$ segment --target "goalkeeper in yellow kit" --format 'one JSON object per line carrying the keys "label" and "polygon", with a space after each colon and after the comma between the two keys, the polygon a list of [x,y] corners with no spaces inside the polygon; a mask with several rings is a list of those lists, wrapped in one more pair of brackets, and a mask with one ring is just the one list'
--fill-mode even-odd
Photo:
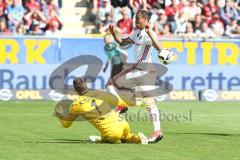
{"label": "goalkeeper in yellow kit", "polygon": [[95,142],[112,143],[116,143],[119,141],[126,143],[138,143],[147,144],[148,140],[143,133],[139,132],[138,134],[131,134],[130,129],[128,122],[124,118],[124,117],[111,108],[118,105],[135,105],[135,103],[130,101],[131,97],[123,101],[107,92],[96,90],[91,90],[87,88],[87,84],[84,79],[80,78],[76,78],[73,82],[74,89],[79,95],[77,99],[72,104],[70,108],[68,116],[64,116],[60,105],[55,110],[55,115],[59,118],[61,123],[64,128],[67,128],[71,126],[73,122],[78,116],[82,116],[98,129],[101,134],[101,137],[97,136],[89,136],[90,141]]}

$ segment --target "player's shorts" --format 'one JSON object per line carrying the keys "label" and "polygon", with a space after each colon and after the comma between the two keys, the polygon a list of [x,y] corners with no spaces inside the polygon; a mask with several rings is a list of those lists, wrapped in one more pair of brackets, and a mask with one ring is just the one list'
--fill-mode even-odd
{"label": "player's shorts", "polygon": [[130,135],[130,128],[128,122],[123,119],[112,123],[111,124],[105,131],[101,133],[102,141],[102,142],[107,143],[116,143],[123,139],[125,139],[126,136],[127,138],[129,133]]}
{"label": "player's shorts", "polygon": [[130,128],[128,122],[124,120],[120,121],[117,122],[113,123],[112,122],[112,127],[110,127],[108,132],[104,133],[101,134],[102,142],[105,143],[116,143],[122,141],[120,142],[127,143],[141,143],[140,138],[138,135],[139,134],[134,134],[130,133]]}
{"label": "player's shorts", "polygon": [[116,64],[112,66],[111,74],[111,78],[112,78],[123,70],[124,66],[124,64],[122,63],[118,64]]}
{"label": "player's shorts", "polygon": [[[136,72],[131,72],[126,75],[126,77],[128,84],[124,84],[131,86],[134,91],[139,93],[142,95],[136,95],[139,97],[144,97],[142,98],[149,97],[155,97],[152,94],[151,90],[153,90],[158,87],[154,84],[156,84],[156,79],[157,75],[155,71],[148,72],[146,71],[138,71]],[[125,83],[120,83],[123,84]]]}

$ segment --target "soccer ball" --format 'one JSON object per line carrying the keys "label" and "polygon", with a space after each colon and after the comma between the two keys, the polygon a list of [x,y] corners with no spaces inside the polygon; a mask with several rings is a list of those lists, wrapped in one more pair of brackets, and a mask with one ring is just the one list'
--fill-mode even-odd
{"label": "soccer ball", "polygon": [[176,55],[171,49],[165,48],[166,49],[162,49],[161,52],[158,53],[158,57],[161,64],[162,63],[166,65],[169,64],[174,61]]}

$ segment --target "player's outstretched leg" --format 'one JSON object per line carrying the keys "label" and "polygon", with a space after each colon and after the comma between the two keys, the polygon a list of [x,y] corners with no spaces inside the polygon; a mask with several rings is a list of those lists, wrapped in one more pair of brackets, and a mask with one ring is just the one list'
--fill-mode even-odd
{"label": "player's outstretched leg", "polygon": [[[115,87],[113,85],[109,85],[106,87],[107,91],[116,96],[119,100],[119,104],[116,108],[115,111],[119,113],[120,114],[124,113],[129,109],[125,106],[128,106],[129,103],[126,103],[130,100],[126,100],[128,101],[126,102],[120,97],[122,94],[126,92],[127,94],[127,91],[124,92],[122,89],[121,94],[120,96],[119,93],[120,95],[120,90],[119,90]],[[134,103],[133,99],[130,103],[131,104],[133,105]],[[128,97],[130,96],[128,95],[127,95]],[[125,97],[124,99],[126,99]]]}

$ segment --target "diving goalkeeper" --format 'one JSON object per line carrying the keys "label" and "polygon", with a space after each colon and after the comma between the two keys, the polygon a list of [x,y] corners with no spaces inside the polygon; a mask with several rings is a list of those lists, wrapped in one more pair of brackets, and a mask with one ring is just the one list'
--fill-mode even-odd
{"label": "diving goalkeeper", "polygon": [[78,116],[82,116],[87,120],[95,127],[100,131],[101,137],[97,136],[89,136],[90,141],[94,142],[111,143],[116,143],[120,141],[124,143],[138,143],[147,144],[148,140],[143,133],[139,132],[138,134],[134,134],[130,132],[130,128],[128,122],[124,118],[124,117],[114,110],[113,111],[113,107],[119,105],[136,105],[131,101],[131,97],[127,99],[125,97],[124,101],[120,100],[114,96],[109,93],[97,90],[92,90],[88,89],[86,81],[82,78],[77,78],[73,80],[73,85],[75,90],[79,96],[72,104],[69,111],[68,115],[64,117],[62,106],[56,106],[54,114],[59,118],[61,123],[64,128],[67,128],[71,126],[73,122]]}

